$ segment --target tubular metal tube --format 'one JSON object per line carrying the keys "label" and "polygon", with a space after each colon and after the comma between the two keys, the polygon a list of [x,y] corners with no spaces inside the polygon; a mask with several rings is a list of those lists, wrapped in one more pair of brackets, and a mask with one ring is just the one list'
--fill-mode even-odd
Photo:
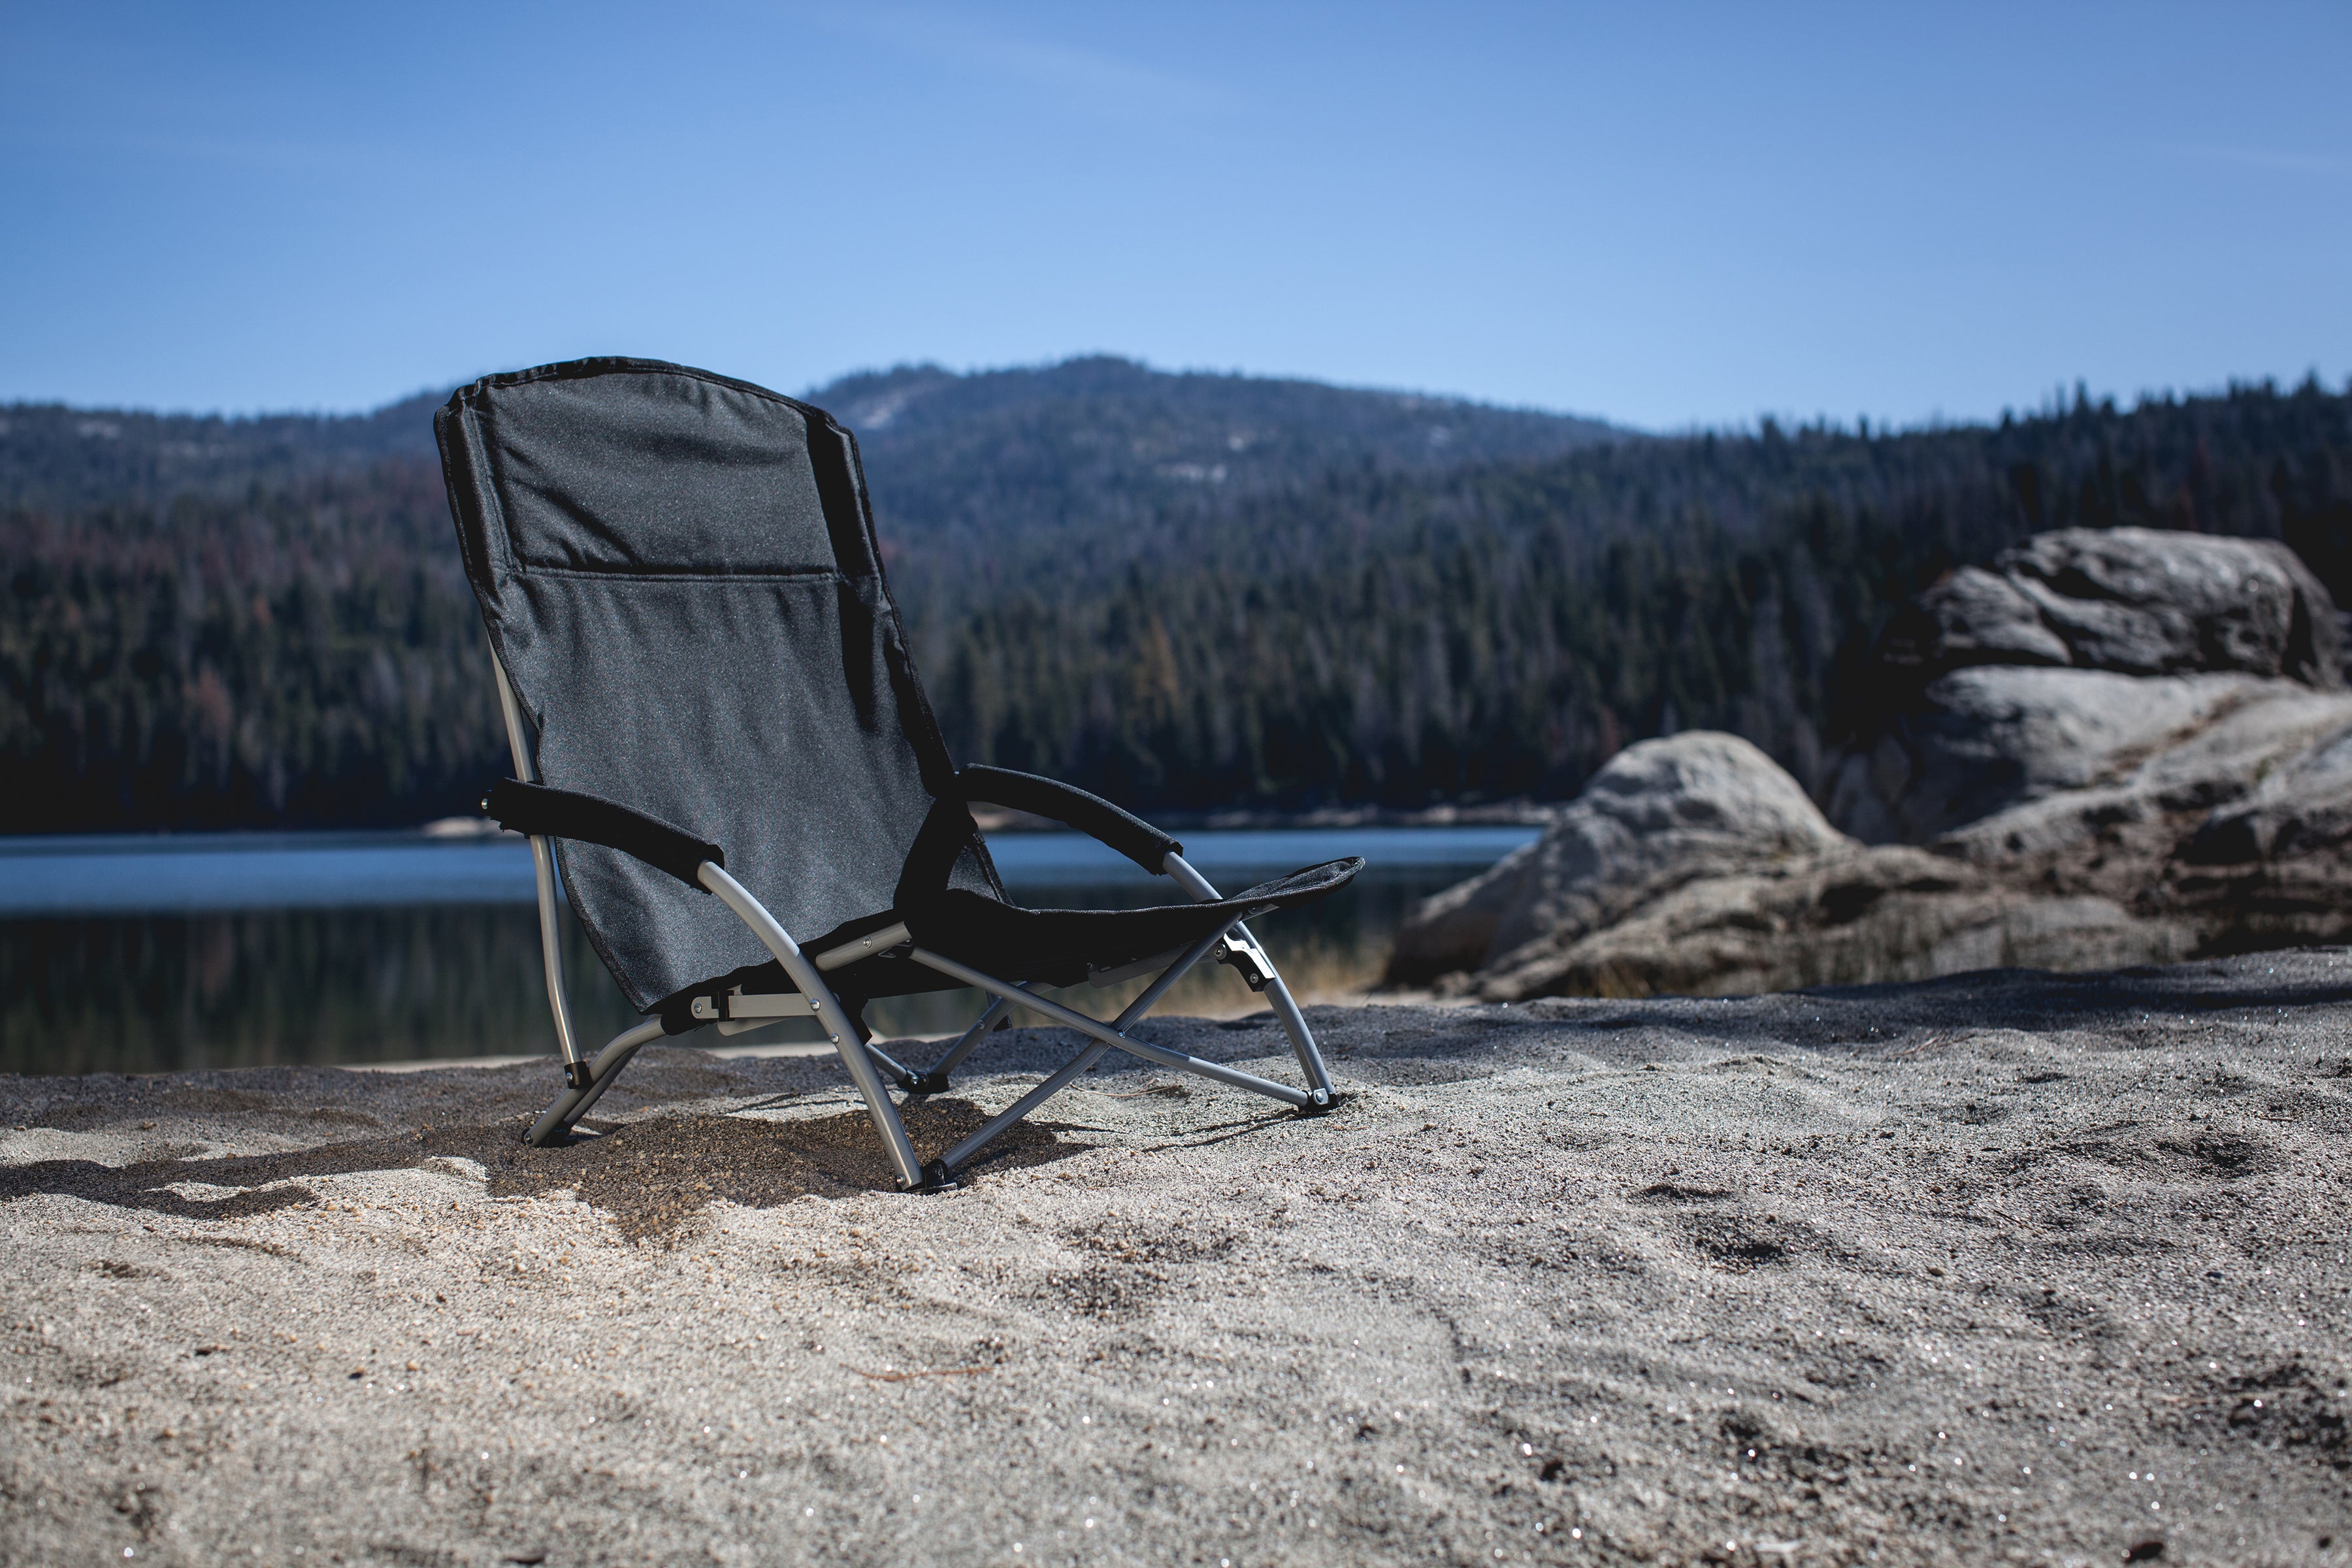
{"label": "tubular metal tube", "polygon": [[1171,851],[1164,858],[1164,872],[1198,902],[1214,901],[1223,896],[1207,879],[1178,853]]}
{"label": "tubular metal tube", "polygon": [[555,874],[552,842],[544,837],[531,837],[529,841],[533,856],[544,978],[562,1061],[568,1066],[580,1062],[581,1055],[569,1009],[566,977],[562,954],[561,915],[555,894]]}
{"label": "tubular metal tube", "polygon": [[778,962],[796,988],[814,1004],[819,1017],[858,1089],[904,1186],[912,1189],[923,1184],[923,1173],[894,1104],[855,1027],[816,969],[773,916],[721,868],[706,860],[698,867],[698,879],[738,914]]}
{"label": "tubular metal tube", "polygon": [[657,1017],[631,1027],[607,1044],[590,1065],[591,1083],[586,1089],[567,1089],[531,1128],[527,1142],[535,1146],[545,1146],[583,1117],[639,1049],[663,1034],[662,1023]]}
{"label": "tubular metal tube", "polygon": [[[542,951],[544,978],[562,1059],[569,1068],[580,1063],[582,1055],[568,1005],[568,991],[562,948],[562,924],[557,898],[552,842],[541,836],[529,838],[532,851]],[[519,700],[493,648],[492,662],[500,707],[517,778],[524,783],[537,783],[540,777],[527,736]]]}
{"label": "tubular metal tube", "polygon": [[[1284,981],[1276,971],[1265,988],[1270,1005],[1293,1045],[1295,1053],[1313,1091],[1314,1103],[1328,1106],[1337,1095],[1310,1029]],[[1178,854],[1171,851],[1164,859],[1165,872],[1198,901],[1212,901],[1221,897],[1216,888]],[[1237,922],[1231,930],[1243,941],[1258,947],[1244,922]],[[1268,970],[1274,969],[1270,956],[1266,960]]]}
{"label": "tubular metal tube", "polygon": [[[1024,993],[1014,997],[1020,1005],[1058,1023],[1160,1065],[1194,1073],[1303,1109],[1312,1102],[1307,1093],[1248,1073],[1129,1038],[1107,1025],[1045,998]],[[1013,993],[1013,987],[959,963],[918,947],[909,954],[914,960],[964,983],[1000,996]]]}
{"label": "tubular metal tube", "polygon": [[533,1125],[525,1140],[533,1147],[546,1147],[569,1130],[576,1119],[575,1112],[587,1091],[567,1086],[563,1092]]}
{"label": "tubular metal tube", "polygon": [[[1096,1063],[1111,1047],[1097,1040],[1019,1100],[941,1156],[941,1167],[951,1172]],[[1119,1035],[1135,1021],[1144,1016],[1173,983],[1192,967],[1222,939],[1220,932],[1198,942],[1120,1013],[1109,1028]]]}
{"label": "tubular metal tube", "polygon": [[877,1063],[903,1087],[911,1084],[916,1076],[903,1065],[868,1041],[863,1047]]}
{"label": "tubular metal tube", "polygon": [[571,1118],[573,1123],[583,1117],[642,1047],[664,1037],[663,1021],[657,1017],[645,1021],[620,1035],[599,1052],[591,1064],[592,1084]]}
{"label": "tubular metal tube", "polygon": [[537,784],[540,777],[524,729],[519,700],[493,647],[492,661],[501,711],[509,740],[516,776],[521,783]]}
{"label": "tubular metal tube", "polygon": [[1319,1095],[1318,1103],[1328,1104],[1337,1094],[1310,1030],[1288,988],[1277,973],[1268,983],[1265,990],[1273,1009],[1293,1045],[1295,1053],[1311,1086]]}
{"label": "tubular metal tube", "polygon": [[1203,959],[1223,938],[1220,931],[1197,942],[1162,973],[1120,1013],[1111,1026],[1114,1031],[1122,1033],[1130,1024],[1143,1016],[1174,984]]}
{"label": "tubular metal tube", "polygon": [[1003,997],[995,997],[976,1021],[937,1063],[927,1077],[944,1078],[977,1046],[989,1029],[1008,1013],[1013,1004]]}
{"label": "tubular metal tube", "polygon": [[952,1173],[980,1150],[1033,1111],[1089,1068],[1111,1048],[1108,1045],[1095,1041],[1009,1108],[943,1154],[940,1162],[944,1170]]}
{"label": "tubular metal tube", "polygon": [[1308,1093],[1253,1074],[1144,1042],[1122,1038],[1120,1048],[1172,1069],[1187,1071],[1254,1092],[1301,1110],[1315,1102]]}
{"label": "tubular metal tube", "polygon": [[815,966],[822,971],[829,971],[888,950],[909,940],[909,931],[902,922],[819,953],[814,959]]}

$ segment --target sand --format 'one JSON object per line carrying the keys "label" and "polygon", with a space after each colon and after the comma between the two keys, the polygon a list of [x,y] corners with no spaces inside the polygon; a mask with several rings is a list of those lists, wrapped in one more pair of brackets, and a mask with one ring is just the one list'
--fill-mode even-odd
{"label": "sand", "polygon": [[[0,1083],[0,1219],[6,1235],[3,1557],[9,1563],[1760,1563],[2352,1562],[2350,952],[2326,950],[2098,976],[2001,972],[1924,984],[1742,1000],[1314,1009],[1347,1102],[1319,1121],[1152,1068],[1098,1072],[1049,1106],[1045,1122],[947,1195],[898,1195],[835,1066],[649,1050],[579,1144],[536,1152],[518,1137],[553,1084],[546,1063],[401,1074],[290,1069]],[[911,1118],[927,1153],[1078,1041],[1044,1028],[998,1036],[977,1074]],[[1290,1064],[1265,1019],[1144,1025],[1168,1045],[1279,1073]]]}

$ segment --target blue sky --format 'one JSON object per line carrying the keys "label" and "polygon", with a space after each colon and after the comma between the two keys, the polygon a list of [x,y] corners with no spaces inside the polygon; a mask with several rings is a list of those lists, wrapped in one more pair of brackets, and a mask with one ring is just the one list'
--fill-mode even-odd
{"label": "blue sky", "polygon": [[1230,369],[1457,394],[1667,427],[1820,415],[1905,422],[1995,416],[2077,381],[2116,395],[2352,370],[2352,5],[144,5],[0,3],[0,397],[192,409],[360,408],[489,371],[603,352],[670,357],[796,391],[853,369],[928,359],[962,369],[1116,351],[1166,367]]}

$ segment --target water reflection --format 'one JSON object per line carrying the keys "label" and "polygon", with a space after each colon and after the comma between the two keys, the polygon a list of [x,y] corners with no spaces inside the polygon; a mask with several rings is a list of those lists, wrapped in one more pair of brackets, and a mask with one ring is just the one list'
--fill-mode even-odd
{"label": "water reflection", "polygon": [[[18,1073],[143,1072],[208,1067],[355,1062],[535,1053],[554,1048],[540,973],[535,911],[509,904],[47,918],[0,922],[7,972],[0,1012],[0,1069]],[[589,1034],[616,1032],[629,1010],[575,929],[570,956],[575,977],[574,1004]]]}
{"label": "water reflection", "polygon": [[[497,884],[471,859],[432,861],[424,900],[334,908],[297,890],[299,907],[185,908],[206,898],[177,860],[167,878],[173,907],[160,912],[64,912],[56,865],[35,876],[23,857],[0,855],[0,901],[20,911],[0,921],[0,1071],[37,1074],[159,1071],[207,1067],[350,1063],[543,1054],[555,1048],[542,989],[526,855],[517,878]],[[1267,918],[1256,931],[1302,1000],[1347,994],[1373,979],[1407,905],[1500,855],[1526,834],[1432,829],[1352,835],[1366,852],[1388,851],[1351,889],[1323,904]],[[1002,858],[1017,899],[1032,907],[1121,907],[1166,898],[1169,885],[1057,835],[1038,835]],[[1229,835],[1197,848],[1209,873],[1231,891],[1271,871],[1349,851],[1341,835]],[[574,1013],[583,1036],[597,1044],[637,1021],[572,922],[565,922]],[[882,1036],[951,1033],[971,1021],[984,999],[971,991],[878,1001],[867,1017]],[[1209,964],[1176,986],[1163,1011],[1235,1016],[1264,1006],[1227,969]],[[1053,994],[1085,1011],[1107,1015],[1145,982]],[[812,1037],[814,1026],[797,1020],[723,1041],[730,1048]],[[215,905],[255,903],[250,879],[211,889]],[[383,877],[361,881],[373,897],[397,897],[401,884]],[[116,883],[135,882],[137,869],[116,866]],[[473,881],[454,887],[446,878],[459,869]]]}

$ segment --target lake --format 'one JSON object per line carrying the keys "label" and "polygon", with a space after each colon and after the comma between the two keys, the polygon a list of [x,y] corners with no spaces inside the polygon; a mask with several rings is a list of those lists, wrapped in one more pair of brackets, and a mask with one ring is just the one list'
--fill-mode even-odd
{"label": "lake", "polygon": [[[31,1074],[161,1071],[208,1067],[353,1064],[551,1053],[555,1045],[541,983],[530,855],[514,837],[435,840],[415,834],[258,834],[0,839],[0,1070]],[[1375,979],[1407,907],[1535,838],[1532,826],[1202,832],[1183,835],[1188,858],[1228,892],[1298,866],[1361,854],[1369,868],[1348,890],[1309,909],[1278,913],[1253,927],[1302,1001],[1350,994]],[[1011,895],[1034,907],[1121,907],[1166,900],[1173,889],[1088,838],[1062,832],[996,834],[990,847]],[[591,1048],[638,1020],[567,916],[567,963],[576,1022]],[[875,1003],[866,1017],[882,1037],[957,1031],[980,1009],[979,993],[957,992]],[[1255,1012],[1264,1005],[1223,966],[1205,965],[1174,989],[1163,1010],[1218,1016]],[[1083,1010],[1106,1015],[1144,982],[1051,994]],[[724,1040],[728,1047],[789,1042],[813,1027],[797,1020]]]}

